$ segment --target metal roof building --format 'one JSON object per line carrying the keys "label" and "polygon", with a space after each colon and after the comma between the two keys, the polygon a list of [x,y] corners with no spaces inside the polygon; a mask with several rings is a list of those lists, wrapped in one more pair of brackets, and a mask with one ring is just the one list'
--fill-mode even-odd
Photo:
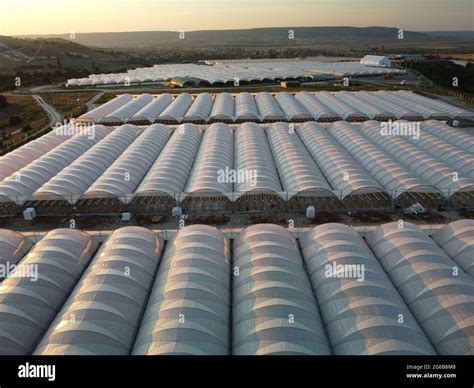
{"label": "metal roof building", "polygon": [[280,177],[285,191],[289,192],[289,198],[298,195],[327,196],[333,196],[330,186],[295,131],[294,127],[285,123],[276,123],[267,129],[267,135]]}
{"label": "metal roof building", "polygon": [[453,118],[458,117],[460,118],[468,116],[466,110],[457,107],[438,100],[429,98],[422,95],[405,90],[401,90],[397,92],[397,93],[408,100],[439,111],[447,114],[449,118]]}
{"label": "metal roof building", "polygon": [[97,253],[79,282],[36,348],[34,353],[38,355],[126,355],[130,354],[146,302],[149,288],[151,287],[164,244],[162,239],[150,230],[138,227],[125,227],[115,231]]}
{"label": "metal roof building", "polygon": [[163,111],[171,104],[173,98],[169,93],[165,93],[159,95],[154,98],[146,105],[132,116],[129,121],[132,123],[141,124],[151,124],[155,122]]}
{"label": "metal roof building", "polygon": [[252,95],[246,92],[236,94],[235,101],[235,120],[239,122],[248,121],[259,121],[259,114],[258,110],[257,105]]}
{"label": "metal roof building", "polygon": [[285,115],[281,109],[279,105],[275,99],[272,95],[266,92],[261,92],[263,93],[258,93],[255,97],[255,101],[259,110],[260,120],[265,121],[280,121],[285,120]]}
{"label": "metal roof building", "polygon": [[233,342],[232,353],[239,355],[322,355],[331,353],[308,277],[305,271],[296,241],[289,232],[280,226],[268,224],[261,224],[248,227],[241,232],[234,243],[234,266],[238,271],[238,276],[234,276],[233,291]]}
{"label": "metal roof building", "polygon": [[137,133],[137,128],[128,124],[120,127],[115,130],[109,135],[95,145],[70,165],[65,168],[57,175],[34,192],[33,197],[36,199],[46,196],[57,196],[73,203],[83,195],[87,190],[105,171],[127,148],[136,139]]}
{"label": "metal roof building", "polygon": [[329,124],[310,122],[229,125],[224,123],[200,126],[188,122],[174,129],[161,124],[142,127],[126,124],[116,128],[96,125],[69,138],[45,154],[16,171],[0,183],[0,215],[18,215],[29,206],[35,208],[39,215],[67,214],[73,206],[89,214],[132,212],[162,212],[192,197],[210,202],[200,209],[193,205],[186,210],[195,211],[224,210],[301,209],[317,204],[320,209],[375,209],[411,206],[415,201],[429,208],[443,207],[456,208],[470,207],[474,202],[473,152],[468,151],[473,141],[472,135],[463,136],[464,144],[453,144],[443,131],[456,136],[459,131],[445,124],[431,121],[425,123],[391,122],[393,126],[411,124],[419,126],[419,137],[385,135],[382,129],[383,123],[372,121],[355,124],[340,121]]}
{"label": "metal roof building", "polygon": [[115,111],[124,105],[129,103],[133,98],[133,96],[129,94],[120,95],[98,107],[80,116],[79,119],[90,120],[97,122],[108,115]]}
{"label": "metal roof building", "polygon": [[238,127],[235,133],[235,169],[238,171],[255,171],[256,175],[256,180],[252,182],[246,179],[237,181],[234,186],[234,191],[238,197],[242,195],[249,194],[253,192],[267,192],[272,194],[276,194],[283,191],[277,171],[264,129],[253,123],[245,123]]}
{"label": "metal roof building", "polygon": [[387,223],[369,234],[366,239],[390,278],[417,319],[426,334],[439,353],[447,355],[462,354],[474,354],[473,340],[474,336],[474,281],[448,257],[446,253],[417,226],[406,222],[402,223]]}
{"label": "metal roof building", "polygon": [[300,241],[303,255],[321,311],[322,317],[335,354],[340,355],[394,355],[399,354],[424,355],[437,354],[408,308],[387,276],[378,261],[360,236],[351,227],[340,224],[325,224],[314,228],[305,234]]}
{"label": "metal roof building", "polygon": [[94,126],[94,136],[89,136],[79,133],[34,161],[19,170],[15,172],[15,176],[11,176],[0,183],[0,197],[6,198],[17,203],[22,203],[38,189],[44,184],[53,178],[64,168],[71,164],[84,153],[108,135],[109,131],[106,127],[100,126]]}
{"label": "metal roof building", "polygon": [[324,127],[316,123],[310,122],[302,125],[297,128],[297,132],[301,139],[324,174],[334,189],[340,191],[342,195],[342,199],[359,194],[376,193],[380,193],[380,198],[376,195],[374,199],[381,198],[385,198],[385,190],[336,140],[328,132]]}
{"label": "metal roof building", "polygon": [[[47,354],[114,355],[123,354],[251,355],[264,354],[408,355],[423,354],[473,354],[474,279],[464,272],[463,266],[472,264],[473,220],[462,220],[440,227],[425,230],[408,223],[392,223],[373,228],[363,239],[356,229],[340,224],[323,224],[311,229],[288,229],[272,224],[253,225],[242,230],[222,231],[206,225],[193,225],[173,231],[153,231],[140,227],[127,227],[112,231],[86,233],[71,229],[59,229],[46,233],[18,233],[0,230],[0,251],[21,252],[20,267],[31,271],[18,276],[10,273],[0,285],[0,354],[12,355]],[[103,243],[96,254],[99,240]]]}
{"label": "metal roof building", "polygon": [[378,106],[373,104],[370,102],[360,98],[358,93],[351,93],[346,91],[342,91],[337,94],[337,98],[341,100],[349,105],[353,107],[366,116],[371,119],[377,120],[384,121],[397,118],[393,114]]}
{"label": "metal roof building", "polygon": [[174,197],[174,195],[183,191],[202,137],[202,133],[200,129],[193,124],[183,124],[177,129],[176,129],[163,150],[144,178],[140,185],[135,192],[137,196],[144,195],[166,195]]}
{"label": "metal roof building", "polygon": [[216,62],[208,61],[206,65],[189,63],[185,64],[170,64],[154,65],[153,67],[132,69],[124,73],[100,74],[92,74],[87,78],[67,80],[66,86],[77,87],[83,85],[118,85],[127,82],[131,84],[142,84],[152,82],[174,81],[181,86],[189,84],[193,86],[205,85],[210,86],[222,86],[232,84],[238,79],[240,85],[259,82],[272,82],[283,79],[316,79],[322,74],[330,75],[338,77],[343,76],[355,76],[393,74],[406,74],[404,70],[373,66],[374,62],[370,62],[369,66],[359,61],[343,62],[323,62],[311,60],[249,60],[239,61],[226,60]]}
{"label": "metal roof building", "polygon": [[10,276],[1,283],[0,290],[0,355],[24,355],[31,354],[44,333],[87,266],[98,245],[89,234],[72,229],[57,229],[50,232],[38,243],[31,250],[21,262],[24,267],[33,270],[37,268],[37,281],[32,281],[31,277]]}
{"label": "metal roof building", "polygon": [[348,119],[363,120],[369,117],[363,113],[359,111],[354,107],[339,99],[332,94],[326,91],[322,91],[315,94],[319,100],[331,110],[342,118],[346,120]]}
{"label": "metal roof building", "polygon": [[370,55],[366,55],[360,60],[360,64],[368,66],[383,67],[390,67],[391,65],[391,61],[385,56]]}
{"label": "metal roof building", "polygon": [[254,192],[276,194],[283,191],[280,182],[276,168],[264,129],[253,123],[245,123],[238,127],[235,133],[235,156],[234,165],[236,171],[251,171],[255,172],[255,180],[243,179],[238,179],[234,186],[234,190],[237,199],[244,195]]}
{"label": "metal roof building", "polygon": [[211,95],[208,93],[200,93],[195,99],[189,109],[184,116],[184,121],[200,121],[205,122],[210,115],[214,102]]}
{"label": "metal roof building", "polygon": [[225,170],[233,170],[233,151],[234,147],[233,142],[233,132],[229,127],[221,123],[214,123],[205,131],[195,160],[194,165],[189,177],[185,191],[191,195],[216,196],[225,196],[232,200],[233,182],[225,176]]}
{"label": "metal roof building", "polygon": [[135,114],[147,105],[152,101],[152,96],[149,94],[142,94],[137,97],[131,100],[116,110],[110,113],[99,121],[102,123],[116,124],[118,125],[123,124],[129,120]]}
{"label": "metal roof building", "polygon": [[234,97],[228,93],[220,93],[216,95],[212,109],[212,110],[209,116],[211,121],[217,121],[219,120],[225,122],[232,122],[234,118],[235,112],[235,104]]}
{"label": "metal roof building", "polygon": [[370,121],[360,128],[363,133],[376,144],[380,146],[404,165],[414,171],[423,179],[441,192],[448,196],[455,195],[463,191],[474,191],[474,179],[467,177],[459,176],[455,179],[457,171],[414,145],[400,136],[386,136],[381,133],[380,128],[380,123]]}
{"label": "metal roof building", "polygon": [[158,121],[166,123],[177,123],[181,122],[193,102],[193,98],[190,94],[184,93],[176,97],[173,101],[160,115]]}
{"label": "metal roof building", "polygon": [[341,119],[341,116],[321,102],[314,94],[304,91],[302,92],[298,92],[295,97],[305,108],[313,117],[317,121],[336,121]]}
{"label": "metal roof building", "polygon": [[392,119],[426,120],[433,119],[465,119],[474,118],[474,112],[453,106],[445,102],[435,101],[411,92],[380,91],[376,92],[351,92],[347,91],[310,93],[302,90],[294,95],[287,92],[271,93],[264,92],[251,94],[244,92],[233,95],[226,93],[220,93],[213,95],[206,93],[197,94],[194,99],[189,93],[177,94],[174,101],[168,93],[155,97],[145,94],[136,96],[124,95],[117,97],[106,104],[80,116],[79,121],[90,121],[110,125],[122,124],[126,122],[150,124],[154,122],[179,123],[185,122],[208,123],[217,121],[237,123],[247,121],[264,122],[287,121],[319,121],[323,122],[340,120],[351,121],[363,121],[371,119],[382,121]]}
{"label": "metal roof building", "polygon": [[4,271],[4,273],[0,274],[0,282],[7,276],[6,270],[9,265],[15,265],[26,255],[33,245],[31,241],[21,234],[10,230],[4,229],[0,229],[0,266]]}
{"label": "metal roof building", "polygon": [[454,145],[471,154],[474,154],[474,143],[472,140],[472,135],[465,133],[460,132],[459,130],[449,126],[447,126],[443,123],[437,121],[431,120],[422,128],[426,131],[438,137],[446,142],[450,143]]}
{"label": "metal roof building", "polygon": [[375,92],[376,96],[385,100],[387,100],[403,107],[408,110],[413,110],[423,117],[424,120],[431,119],[438,119],[443,120],[449,118],[449,115],[446,111],[446,109],[441,110],[437,108],[423,104],[419,101],[409,100],[407,97],[395,92],[382,91]]}
{"label": "metal roof building", "polygon": [[374,106],[379,108],[383,111],[388,113],[392,115],[397,119],[402,119],[421,120],[423,117],[414,111],[403,107],[387,99],[381,98],[374,93],[365,91],[360,91],[353,94],[358,97],[358,98],[367,102]]}
{"label": "metal roof building", "polygon": [[295,98],[292,94],[286,92],[283,92],[275,94],[275,99],[278,103],[283,111],[288,121],[303,121],[311,119],[311,115],[301,102]]}
{"label": "metal roof building", "polygon": [[166,144],[172,132],[168,127],[161,124],[153,124],[146,129],[126,150],[89,188],[85,193],[84,197],[112,196],[116,197],[123,202],[127,202],[135,191],[142,180]]}
{"label": "metal roof building", "polygon": [[329,132],[370,174],[374,178],[383,185],[386,190],[394,193],[396,197],[411,193],[435,193],[438,191],[406,166],[401,165],[397,159],[389,155],[365,136],[359,130],[347,123],[341,122],[336,122],[329,128]]}
{"label": "metal roof building", "polygon": [[436,232],[432,237],[435,242],[449,255],[452,260],[456,263],[468,274],[474,279],[474,220],[460,220],[451,223]]}
{"label": "metal roof building", "polygon": [[24,145],[1,157],[0,158],[0,182],[15,172],[44,155],[70,138],[71,136],[66,134],[62,135],[57,134],[63,131],[64,127],[60,127],[58,132],[54,130],[47,134]]}
{"label": "metal roof building", "polygon": [[230,272],[230,246],[228,238],[215,228],[203,225],[193,225],[181,230],[167,245],[165,253],[158,271],[133,349],[133,354],[159,355],[168,354],[207,355],[225,355],[229,353]]}
{"label": "metal roof building", "polygon": [[438,122],[428,121],[421,124],[421,134],[419,138],[415,139],[409,136],[405,138],[434,157],[447,164],[455,170],[471,178],[474,178],[474,154],[470,153],[459,147],[448,142],[430,133],[427,129]]}

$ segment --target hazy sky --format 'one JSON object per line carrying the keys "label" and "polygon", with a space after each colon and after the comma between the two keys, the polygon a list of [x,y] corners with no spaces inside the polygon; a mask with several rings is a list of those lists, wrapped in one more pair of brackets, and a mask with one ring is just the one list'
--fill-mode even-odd
{"label": "hazy sky", "polygon": [[474,30],[474,0],[0,0],[0,35],[8,35],[118,31],[183,30],[247,28],[259,27],[338,26],[384,26],[397,27],[409,30]]}

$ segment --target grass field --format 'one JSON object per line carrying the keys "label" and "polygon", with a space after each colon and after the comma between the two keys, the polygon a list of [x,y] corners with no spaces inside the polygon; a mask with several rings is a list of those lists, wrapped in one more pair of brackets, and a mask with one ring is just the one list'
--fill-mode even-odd
{"label": "grass field", "polygon": [[99,92],[93,91],[77,91],[79,92],[63,93],[43,93],[39,95],[44,99],[44,101],[52,106],[66,118],[76,117],[85,112],[85,103],[97,94]]}
{"label": "grass field", "polygon": [[[25,95],[17,95],[13,96],[9,95],[6,98],[9,105],[0,110],[0,128],[3,139],[3,146],[16,142],[23,136],[29,132],[33,132],[43,127],[48,124],[49,120],[47,115],[42,108],[38,106],[31,96]],[[19,117],[20,121],[19,123],[13,126],[9,125],[10,117]],[[22,130],[28,125],[32,128],[28,131]]]}

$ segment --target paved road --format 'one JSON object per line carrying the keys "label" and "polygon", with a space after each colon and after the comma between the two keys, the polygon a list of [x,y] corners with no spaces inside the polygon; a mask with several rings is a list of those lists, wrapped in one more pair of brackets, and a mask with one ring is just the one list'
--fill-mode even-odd
{"label": "paved road", "polygon": [[57,122],[62,122],[63,118],[63,116],[52,106],[46,103],[40,96],[36,95],[32,95],[32,97],[36,102],[47,114],[50,120],[50,122],[43,128],[51,127],[55,126]]}
{"label": "paved road", "polygon": [[41,91],[47,90],[53,86],[56,86],[54,85],[40,85],[42,86],[31,87],[29,90],[29,92],[33,94],[36,93],[43,92]]}
{"label": "paved road", "polygon": [[[43,133],[51,127],[55,126],[57,123],[61,123],[64,117],[53,107],[45,102],[40,96],[36,95],[32,95],[32,97],[35,101],[46,113],[49,118],[49,123],[43,127],[33,132],[29,133],[23,137],[17,142],[0,150],[0,156],[24,144],[34,137],[38,135]],[[21,128],[14,132],[14,133],[18,133],[21,129]],[[6,92],[5,95],[9,95]]]}
{"label": "paved road", "polygon": [[87,109],[88,112],[95,108],[96,106],[95,102],[103,96],[104,92],[101,92],[99,93],[93,97],[88,101],[87,101],[85,105],[86,105]]}

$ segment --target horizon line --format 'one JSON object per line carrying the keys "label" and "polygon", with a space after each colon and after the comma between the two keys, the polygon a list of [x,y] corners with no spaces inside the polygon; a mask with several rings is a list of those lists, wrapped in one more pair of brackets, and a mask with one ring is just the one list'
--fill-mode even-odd
{"label": "horizon line", "polygon": [[[376,26],[378,25],[365,26],[334,25],[326,26],[282,26],[243,28],[213,29],[204,29],[182,30],[136,30],[114,31],[99,31],[79,32],[75,32],[76,35],[81,34],[96,34],[119,33],[143,33],[160,32],[164,33],[168,32],[175,33],[182,31],[189,33],[195,32],[232,31],[248,30],[269,29],[281,29],[312,28],[359,28],[361,29],[374,28],[396,29],[400,27],[392,26],[389,27],[385,26]],[[463,29],[459,30],[448,29],[432,30],[424,30],[402,29],[403,31],[410,32],[421,32],[419,33],[428,32],[474,32],[474,29],[470,30]],[[73,32],[51,33],[32,33],[26,34],[4,35],[2,36],[19,37],[52,35],[68,35],[72,33]]]}

